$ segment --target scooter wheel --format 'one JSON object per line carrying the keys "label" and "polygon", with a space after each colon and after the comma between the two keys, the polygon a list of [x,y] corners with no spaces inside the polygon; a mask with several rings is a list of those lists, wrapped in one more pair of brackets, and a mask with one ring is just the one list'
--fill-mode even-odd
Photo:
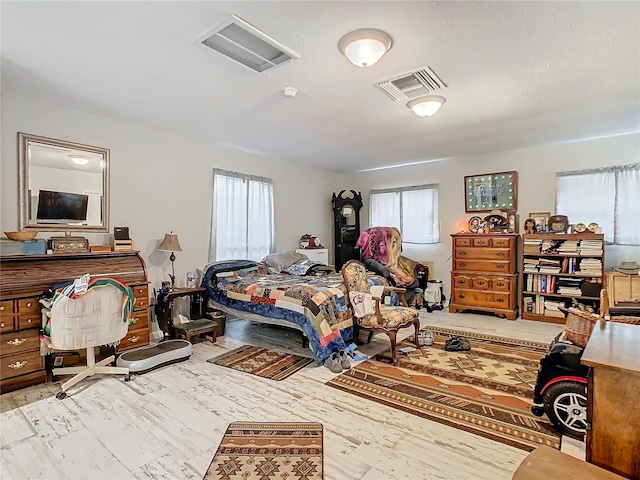
{"label": "scooter wheel", "polygon": [[549,419],[560,433],[582,440],[587,430],[587,405],[586,384],[573,381],[562,381],[551,386],[545,393],[543,399],[544,409]]}

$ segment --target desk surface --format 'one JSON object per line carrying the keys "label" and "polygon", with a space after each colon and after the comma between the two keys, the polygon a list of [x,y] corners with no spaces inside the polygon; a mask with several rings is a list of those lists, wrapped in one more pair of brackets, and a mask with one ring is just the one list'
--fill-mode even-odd
{"label": "desk surface", "polygon": [[582,356],[581,362],[592,367],[598,366],[618,369],[640,374],[640,331],[640,325],[633,325],[600,320],[596,324]]}

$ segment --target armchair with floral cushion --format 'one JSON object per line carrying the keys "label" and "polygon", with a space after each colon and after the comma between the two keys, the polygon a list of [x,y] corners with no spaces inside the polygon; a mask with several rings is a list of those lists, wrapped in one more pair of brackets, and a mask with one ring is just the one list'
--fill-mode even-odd
{"label": "armchair with floral cushion", "polygon": [[[358,336],[361,329],[371,333],[383,332],[390,338],[392,360],[394,365],[398,364],[397,346],[397,334],[400,329],[415,326],[414,341],[416,348],[420,347],[418,338],[420,327],[418,310],[408,307],[404,295],[406,289],[397,287],[372,285],[368,282],[366,269],[362,263],[356,260],[350,260],[342,268],[342,273],[349,303],[354,317],[354,341],[358,342]],[[381,302],[383,295],[393,292],[398,293],[402,306],[388,306]]]}

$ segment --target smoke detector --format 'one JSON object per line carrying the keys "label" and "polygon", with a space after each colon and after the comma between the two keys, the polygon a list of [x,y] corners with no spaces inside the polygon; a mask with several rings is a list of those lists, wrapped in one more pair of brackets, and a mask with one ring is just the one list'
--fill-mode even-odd
{"label": "smoke detector", "polygon": [[298,90],[294,87],[284,87],[284,88],[282,92],[284,96],[292,98],[295,98],[298,92]]}
{"label": "smoke detector", "polygon": [[200,43],[257,72],[261,73],[298,58],[301,56],[249,23],[235,15],[231,15],[225,22],[209,30],[195,40]]}

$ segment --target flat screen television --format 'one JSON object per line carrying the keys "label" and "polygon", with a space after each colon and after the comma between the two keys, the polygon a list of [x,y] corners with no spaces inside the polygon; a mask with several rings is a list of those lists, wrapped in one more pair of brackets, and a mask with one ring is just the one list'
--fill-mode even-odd
{"label": "flat screen television", "polygon": [[64,192],[60,192],[44,190],[39,190],[37,214],[37,221],[45,221],[48,223],[81,223],[86,221],[89,195]]}

